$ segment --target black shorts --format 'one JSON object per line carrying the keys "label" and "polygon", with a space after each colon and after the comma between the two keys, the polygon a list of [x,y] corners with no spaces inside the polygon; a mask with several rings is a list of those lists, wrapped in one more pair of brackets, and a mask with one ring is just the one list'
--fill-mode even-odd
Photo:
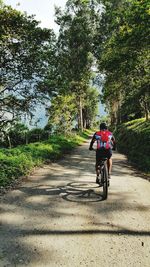
{"label": "black shorts", "polygon": [[110,159],[112,155],[112,151],[113,150],[109,149],[102,148],[96,151],[96,165],[98,165],[101,159],[104,158]]}

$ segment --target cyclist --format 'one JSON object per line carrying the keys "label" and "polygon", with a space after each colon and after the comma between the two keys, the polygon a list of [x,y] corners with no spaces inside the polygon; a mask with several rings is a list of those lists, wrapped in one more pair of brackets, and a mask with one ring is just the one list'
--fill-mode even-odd
{"label": "cyclist", "polygon": [[89,150],[93,150],[93,145],[95,141],[97,142],[96,155],[96,162],[95,166],[96,174],[96,183],[99,183],[99,178],[98,180],[99,175],[99,171],[98,167],[100,159],[103,158],[107,158],[107,162],[108,176],[109,180],[110,178],[112,167],[112,158],[111,160],[112,154],[112,149],[115,150],[116,142],[115,144],[115,139],[112,133],[112,132],[109,131],[107,126],[105,122],[102,122],[100,125],[100,131],[95,132],[90,143]]}

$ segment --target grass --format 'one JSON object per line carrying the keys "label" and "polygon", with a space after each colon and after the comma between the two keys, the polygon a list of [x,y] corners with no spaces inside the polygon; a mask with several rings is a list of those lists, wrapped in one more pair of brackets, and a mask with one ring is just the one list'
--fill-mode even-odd
{"label": "grass", "polygon": [[35,166],[39,166],[43,164],[47,160],[53,161],[58,159],[62,157],[65,153],[69,153],[75,147],[82,144],[88,137],[91,133],[91,130],[87,130],[82,133],[76,134],[71,134],[66,137],[61,135],[57,136],[51,136],[47,141],[32,143],[28,145],[19,146],[15,148],[9,149],[0,149],[0,186],[4,187],[12,183],[16,179],[24,175],[28,175]]}
{"label": "grass", "polygon": [[146,119],[142,118],[141,119],[137,119],[123,124],[118,126],[116,131],[115,134],[117,140],[117,144],[118,150],[119,151],[127,155],[128,158],[131,163],[137,168],[145,173],[150,173],[150,121],[146,121],[144,120]]}

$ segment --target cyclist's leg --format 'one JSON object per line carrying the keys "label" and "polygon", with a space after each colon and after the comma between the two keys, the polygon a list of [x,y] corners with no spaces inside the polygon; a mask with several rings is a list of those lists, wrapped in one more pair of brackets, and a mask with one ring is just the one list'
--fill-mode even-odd
{"label": "cyclist's leg", "polygon": [[96,151],[96,162],[95,167],[96,175],[99,176],[100,172],[100,167],[99,169],[100,161],[100,160],[103,156],[103,151],[100,149]]}
{"label": "cyclist's leg", "polygon": [[98,152],[96,150],[96,159],[95,168],[96,176],[98,177],[99,176],[98,163]]}
{"label": "cyclist's leg", "polygon": [[111,175],[112,167],[112,158],[108,158],[107,161],[108,175],[109,177]]}
{"label": "cyclist's leg", "polygon": [[112,151],[110,150],[108,150],[107,155],[107,166],[109,179],[111,174],[112,168],[112,157],[111,159],[112,155]]}
{"label": "cyclist's leg", "polygon": [[98,177],[100,173],[100,169],[98,167],[98,163],[96,161],[95,168],[96,174]]}
{"label": "cyclist's leg", "polygon": [[96,184],[97,182],[100,186],[100,179],[99,181],[100,177],[99,179],[100,173],[100,165],[101,151],[97,150],[99,151],[96,151],[96,162],[95,166],[96,176]]}
{"label": "cyclist's leg", "polygon": [[98,166],[97,161],[95,165],[96,177],[96,183],[99,184],[99,178],[100,170]]}

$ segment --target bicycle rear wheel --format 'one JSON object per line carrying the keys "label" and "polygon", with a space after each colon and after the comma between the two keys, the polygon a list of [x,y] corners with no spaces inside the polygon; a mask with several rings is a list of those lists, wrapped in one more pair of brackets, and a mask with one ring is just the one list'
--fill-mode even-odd
{"label": "bicycle rear wheel", "polygon": [[107,199],[108,195],[108,174],[106,164],[105,162],[101,169],[101,180],[103,184],[103,199]]}

